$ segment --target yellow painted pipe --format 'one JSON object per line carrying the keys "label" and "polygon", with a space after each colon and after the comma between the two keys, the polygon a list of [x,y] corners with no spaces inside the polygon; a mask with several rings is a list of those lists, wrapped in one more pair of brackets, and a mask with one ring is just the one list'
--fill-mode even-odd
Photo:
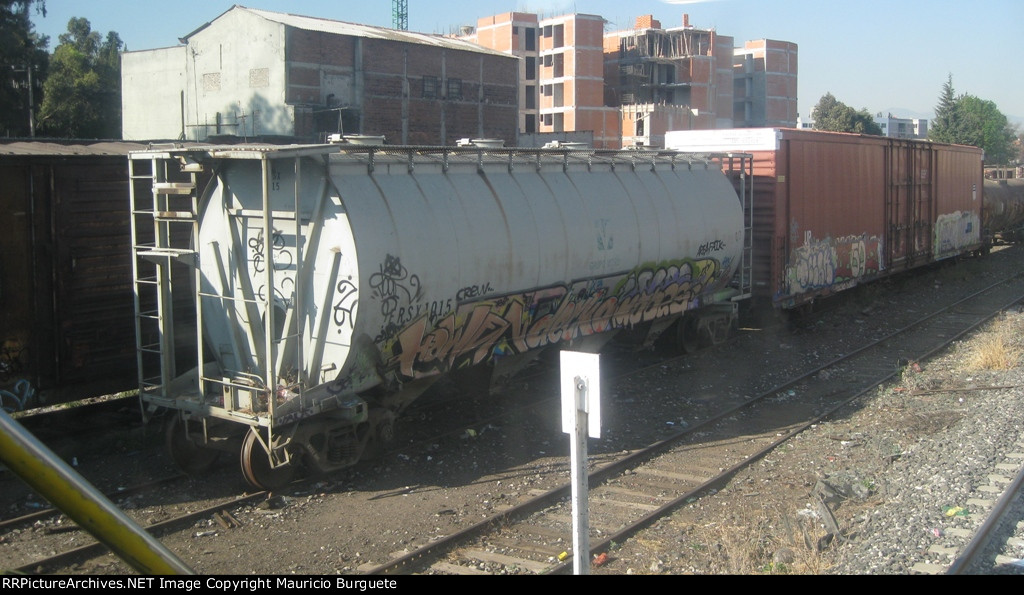
{"label": "yellow painted pipe", "polygon": [[0,409],[0,461],[29,485],[136,570],[145,574],[195,574],[177,556],[120,510],[93,486],[5,412]]}

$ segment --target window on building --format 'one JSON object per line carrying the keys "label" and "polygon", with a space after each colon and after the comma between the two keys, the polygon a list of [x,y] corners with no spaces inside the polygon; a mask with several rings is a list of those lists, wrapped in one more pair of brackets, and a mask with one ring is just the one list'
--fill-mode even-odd
{"label": "window on building", "polygon": [[525,126],[524,133],[531,134],[537,132],[537,127],[536,116],[533,114],[525,114]]}
{"label": "window on building", "polygon": [[537,105],[537,90],[536,86],[531,85],[527,85],[525,88],[525,109],[536,109]]}
{"label": "window on building", "polygon": [[438,90],[439,86],[438,77],[434,76],[424,76],[422,79],[422,97],[427,98],[436,98],[438,94]]}
{"label": "window on building", "polygon": [[537,74],[537,62],[536,58],[532,57],[525,57],[525,71],[526,80],[536,80]]}
{"label": "window on building", "polygon": [[462,80],[458,78],[449,78],[447,81],[447,99],[462,100]]}
{"label": "window on building", "polygon": [[530,51],[536,51],[536,45],[537,29],[530,27],[524,29],[525,31],[525,50]]}

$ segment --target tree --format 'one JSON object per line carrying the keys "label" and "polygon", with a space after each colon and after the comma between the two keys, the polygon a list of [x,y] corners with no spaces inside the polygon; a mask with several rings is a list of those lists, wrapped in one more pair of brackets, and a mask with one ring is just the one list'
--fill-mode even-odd
{"label": "tree", "polygon": [[876,135],[882,135],[882,131],[869,112],[865,109],[857,111],[836,99],[831,93],[827,93],[819,101],[812,112],[815,128],[821,130]]}
{"label": "tree", "polygon": [[44,100],[40,110],[40,127],[53,136],[77,138],[119,138],[121,126],[120,117],[120,77],[119,54],[124,45],[117,33],[111,31],[104,40],[98,32],[92,31],[88,19],[75,17],[69,20],[67,33],[59,35],[59,43],[51,58],[50,71],[44,87]]}
{"label": "tree", "polygon": [[936,108],[936,115],[929,133],[929,139],[939,142],[977,146],[985,150],[985,162],[989,164],[1005,164],[1016,158],[1014,147],[1016,135],[1006,116],[999,111],[995,103],[968,94],[954,95],[951,75],[943,87],[939,102]]}
{"label": "tree", "polygon": [[956,133],[954,129],[955,123],[956,97],[954,91],[951,73],[943,85],[938,104],[935,109],[935,116],[929,130],[929,138],[938,142],[953,143]]}
{"label": "tree", "polygon": [[[29,16],[32,5],[36,11],[45,16],[45,0],[0,0],[0,135],[13,136],[30,136],[33,132],[30,122],[34,120],[34,115],[30,118],[30,109],[38,105],[41,94],[41,84],[47,73],[47,53],[48,37],[36,34]],[[29,82],[30,78],[33,84],[30,89]]]}
{"label": "tree", "polygon": [[985,162],[991,164],[1008,164],[1013,157],[1012,147],[1014,139],[1013,131],[1005,115],[1000,112],[994,102],[969,95],[965,95],[958,100],[956,114],[961,121],[965,140],[969,144],[983,148],[985,152]]}

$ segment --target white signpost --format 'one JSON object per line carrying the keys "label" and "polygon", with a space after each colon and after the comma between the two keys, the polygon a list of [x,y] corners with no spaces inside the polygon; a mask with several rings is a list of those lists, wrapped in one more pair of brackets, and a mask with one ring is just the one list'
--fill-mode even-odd
{"label": "white signpost", "polygon": [[589,529],[588,508],[587,437],[600,438],[600,390],[599,355],[579,352],[561,351],[560,365],[562,429],[571,436],[571,477],[572,485],[574,574],[589,574]]}

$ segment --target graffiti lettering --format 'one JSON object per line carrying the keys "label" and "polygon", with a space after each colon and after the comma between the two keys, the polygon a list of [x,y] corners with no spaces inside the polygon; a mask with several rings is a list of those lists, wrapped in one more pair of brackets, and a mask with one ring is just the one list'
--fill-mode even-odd
{"label": "graffiti lettering", "polygon": [[494,291],[493,290],[489,282],[482,285],[476,285],[468,286],[459,290],[456,296],[456,300],[461,303],[461,302],[484,296]]}
{"label": "graffiti lettering", "polygon": [[452,310],[452,299],[444,301],[433,301],[420,303],[408,306],[399,307],[394,313],[392,322],[398,325],[404,325],[422,316],[427,316],[428,320],[433,321],[443,316],[450,314]]}
{"label": "graffiti lettering", "polygon": [[802,293],[817,288],[828,287],[834,283],[837,258],[834,245],[829,241],[816,241],[811,238],[810,232],[807,232],[804,245],[795,250],[787,274],[790,293]]}
{"label": "graffiti lettering", "polygon": [[[294,306],[295,293],[294,292],[294,280],[290,277],[280,276],[276,284],[279,286],[274,288],[274,303],[283,309],[288,309]],[[257,298],[261,301],[266,299],[265,289],[267,285],[263,284],[256,291]]]}
{"label": "graffiti lettering", "polygon": [[882,242],[878,237],[850,236],[836,239],[828,238],[821,240],[814,240],[810,231],[805,233],[804,244],[793,251],[786,273],[786,291],[791,295],[819,290],[836,291],[854,285],[859,281],[876,275],[882,271]]}
{"label": "graffiti lettering", "polygon": [[408,305],[419,300],[421,290],[418,275],[410,275],[401,263],[399,258],[389,255],[380,266],[379,272],[372,275],[369,282],[374,291],[374,296],[381,300],[381,313],[388,321],[397,314],[402,304]]}
{"label": "graffiti lettering", "polygon": [[32,387],[29,381],[22,379],[15,384],[12,391],[4,390],[0,390],[0,409],[8,413],[12,413],[24,410],[35,406],[35,397],[36,391]]}
{"label": "graffiti lettering", "polygon": [[710,254],[713,252],[724,250],[726,246],[724,241],[720,240],[712,240],[714,241],[707,242],[701,245],[698,249],[697,254],[702,257]]}
{"label": "graffiti lettering", "polygon": [[[285,249],[285,240],[281,231],[275,229],[272,232],[272,244],[274,267],[274,271],[287,269],[292,266],[293,258],[291,251]],[[248,245],[252,250],[252,261],[255,274],[265,272],[264,257],[264,243],[263,232],[261,229],[256,236],[249,239]]]}
{"label": "graffiti lettering", "polygon": [[939,259],[951,256],[959,253],[965,249],[980,242],[980,218],[976,212],[962,212],[958,211],[953,213],[940,215],[935,223],[934,258]]}
{"label": "graffiti lettering", "polygon": [[334,307],[334,319],[335,325],[339,327],[337,332],[342,333],[343,329],[341,328],[347,324],[351,330],[354,319],[353,313],[358,302],[358,291],[355,285],[348,279],[337,282],[336,292],[340,297]]}
{"label": "graffiti lettering", "polygon": [[836,242],[837,266],[835,274],[836,279],[854,280],[876,275],[882,271],[881,241],[876,237],[869,237],[857,236],[853,237],[839,238]]}
{"label": "graffiti lettering", "polygon": [[425,334],[426,318],[421,318],[400,335],[401,355],[398,362],[401,375],[409,378],[418,376],[413,367],[417,360],[425,362],[449,362],[449,367],[455,367],[452,363],[457,356],[468,358],[464,365],[476,364],[485,359],[490,347],[508,327],[509,322],[491,311],[490,305],[483,304],[474,307],[466,313],[463,324],[456,325],[456,318],[454,314],[445,318],[436,325],[433,331]]}
{"label": "graffiti lettering", "polygon": [[565,341],[617,328],[629,327],[661,317],[678,314],[699,305],[705,294],[729,273],[714,259],[653,264],[640,267],[618,280],[613,289],[602,281],[583,281],[571,287],[559,287],[491,300],[463,304],[430,328],[428,315],[420,316],[400,331],[389,344],[392,354],[387,366],[403,378],[415,378],[479,363],[497,356],[519,353],[561,341]]}

